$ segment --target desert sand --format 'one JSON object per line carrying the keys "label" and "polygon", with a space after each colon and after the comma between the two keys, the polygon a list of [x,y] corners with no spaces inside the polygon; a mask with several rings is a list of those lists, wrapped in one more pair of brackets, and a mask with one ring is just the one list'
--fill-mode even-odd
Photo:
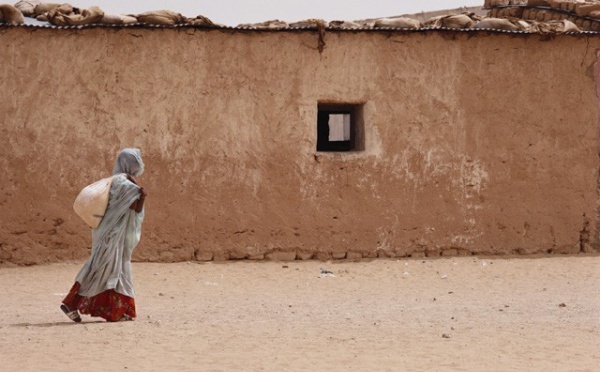
{"label": "desert sand", "polygon": [[[136,371],[192,370],[197,371],[594,371],[600,371],[600,256],[556,257],[508,258],[460,257],[455,258],[324,262],[314,261],[271,262],[179,263],[168,264],[134,263],[138,317],[134,322],[109,323],[85,316],[81,325],[70,322],[58,308],[82,262],[25,267],[0,267],[0,291],[3,297],[0,312],[0,371],[129,370]],[[333,272],[322,276],[321,268]]]}

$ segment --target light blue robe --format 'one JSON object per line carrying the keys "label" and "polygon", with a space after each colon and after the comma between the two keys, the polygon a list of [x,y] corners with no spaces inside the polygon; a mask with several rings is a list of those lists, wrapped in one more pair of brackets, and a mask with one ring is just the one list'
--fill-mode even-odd
{"label": "light blue robe", "polygon": [[139,214],[130,208],[131,204],[140,197],[139,186],[130,181],[124,173],[118,173],[123,170],[132,175],[139,175],[143,170],[143,164],[140,156],[140,171],[132,171],[126,167],[119,166],[117,161],[114,172],[119,174],[115,175],[110,190],[108,206],[102,221],[96,229],[92,229],[92,250],[91,255],[77,276],[76,281],[80,283],[79,295],[87,297],[94,296],[107,290],[113,289],[118,293],[134,298],[135,297],[131,264],[131,256],[141,237],[141,227],[144,216],[144,209]]}

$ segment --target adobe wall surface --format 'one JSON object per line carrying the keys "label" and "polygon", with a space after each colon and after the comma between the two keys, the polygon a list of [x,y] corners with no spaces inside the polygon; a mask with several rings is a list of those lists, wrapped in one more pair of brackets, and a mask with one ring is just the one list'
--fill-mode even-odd
{"label": "adobe wall surface", "polygon": [[[90,231],[72,210],[72,201],[83,186],[109,174],[118,148],[133,146],[142,148],[146,169],[141,181],[149,191],[142,240],[135,253],[136,260],[166,261],[253,258],[318,258],[399,257],[413,255],[573,253],[598,249],[598,112],[594,65],[600,37],[561,35],[548,40],[538,35],[519,35],[443,33],[327,32],[325,50],[319,54],[317,32],[248,32],[225,30],[162,29],[98,29],[68,30],[1,28],[0,132],[0,262],[27,264],[85,258],[89,255]],[[365,151],[353,153],[316,153],[316,118],[318,101],[364,103]]]}

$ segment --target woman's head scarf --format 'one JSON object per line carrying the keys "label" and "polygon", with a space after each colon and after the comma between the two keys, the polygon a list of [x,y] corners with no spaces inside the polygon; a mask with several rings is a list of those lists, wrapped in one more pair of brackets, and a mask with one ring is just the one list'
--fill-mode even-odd
{"label": "woman's head scarf", "polygon": [[125,148],[119,152],[113,170],[113,174],[125,173],[136,177],[141,175],[144,170],[144,164],[141,157],[141,150],[136,148]]}

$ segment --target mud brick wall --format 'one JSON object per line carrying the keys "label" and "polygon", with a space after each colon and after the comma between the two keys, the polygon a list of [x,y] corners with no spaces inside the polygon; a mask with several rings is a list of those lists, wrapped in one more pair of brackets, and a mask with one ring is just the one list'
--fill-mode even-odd
{"label": "mud brick wall", "polygon": [[[152,261],[390,257],[483,254],[573,253],[598,250],[598,107],[596,62],[600,39],[593,35],[548,37],[442,31],[414,32],[327,32],[321,54],[317,31],[260,31],[127,28],[70,30],[0,27],[0,67],[0,239],[0,263],[30,264],[87,258],[90,247],[90,231],[71,209],[80,188],[110,173],[115,153],[123,146],[141,147],[147,168],[142,180],[149,192],[142,240],[134,259]],[[318,103],[344,103],[359,106],[364,150],[344,153],[316,152]]]}

